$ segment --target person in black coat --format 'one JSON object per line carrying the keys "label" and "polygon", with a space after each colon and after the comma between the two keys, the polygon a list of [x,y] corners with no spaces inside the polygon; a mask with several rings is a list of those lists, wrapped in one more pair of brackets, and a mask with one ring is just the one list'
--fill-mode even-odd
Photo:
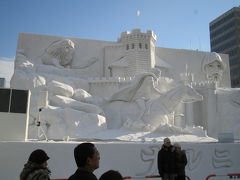
{"label": "person in black coat", "polygon": [[28,162],[25,164],[23,169],[20,175],[20,180],[50,180],[50,175],[51,171],[48,169],[48,165],[47,160],[48,162],[49,158],[47,154],[44,150],[40,149],[37,149],[31,153],[28,159]]}
{"label": "person in black coat", "polygon": [[90,143],[80,143],[74,150],[74,155],[76,163],[78,168],[75,173],[71,176],[70,176],[68,180],[97,180],[97,178],[93,173],[99,166],[100,155],[97,149],[94,144]]}
{"label": "person in black coat", "polygon": [[174,144],[174,146],[177,154],[176,158],[177,156],[176,160],[177,174],[176,180],[185,180],[185,167],[187,164],[187,159],[185,151],[181,149],[181,145],[177,143]]}
{"label": "person in black coat", "polygon": [[162,147],[158,153],[158,168],[159,174],[162,178],[164,180],[174,180],[174,179],[176,176],[176,154],[174,146],[172,145],[170,140],[169,138],[165,138],[164,141],[164,143]]}

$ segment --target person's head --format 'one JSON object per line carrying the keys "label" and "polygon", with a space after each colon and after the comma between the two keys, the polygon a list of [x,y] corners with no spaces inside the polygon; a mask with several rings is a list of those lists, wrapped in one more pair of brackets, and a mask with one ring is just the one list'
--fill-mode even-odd
{"label": "person's head", "polygon": [[117,171],[113,170],[110,170],[108,171],[101,175],[102,176],[98,179],[101,180],[123,180],[123,178],[121,174]]}
{"label": "person's head", "polygon": [[181,145],[178,143],[174,143],[175,150],[178,152],[182,151],[181,150]]}
{"label": "person's head", "polygon": [[77,166],[82,168],[86,168],[92,171],[93,171],[98,168],[99,168],[99,163],[100,157],[99,153],[97,149],[94,145],[95,144],[89,143],[82,143],[75,147],[74,151],[74,155]]}
{"label": "person's head", "polygon": [[163,143],[164,141],[164,146],[169,147],[171,146],[171,142],[169,138],[164,138]]}
{"label": "person's head", "polygon": [[50,159],[44,150],[40,149],[38,149],[34,151],[30,154],[28,161],[33,162],[31,163],[35,163],[43,167],[47,167],[48,163],[47,165],[47,160]]}

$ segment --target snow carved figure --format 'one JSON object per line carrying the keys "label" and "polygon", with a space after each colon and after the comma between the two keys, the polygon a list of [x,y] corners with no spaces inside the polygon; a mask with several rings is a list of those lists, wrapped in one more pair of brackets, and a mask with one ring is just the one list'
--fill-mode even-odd
{"label": "snow carved figure", "polygon": [[173,112],[178,104],[182,102],[189,103],[197,101],[201,101],[203,97],[192,88],[191,86],[183,84],[179,84],[177,87],[173,88],[167,92],[163,94],[159,95],[148,100],[145,104],[145,108],[143,109],[138,105],[137,101],[125,101],[118,99],[109,102],[105,107],[105,113],[107,118],[108,124],[108,128],[115,129],[124,128],[136,131],[152,131],[156,130],[161,132],[170,131],[174,132],[178,132],[178,129],[174,127],[170,130],[165,128],[171,126],[168,121],[167,115]]}
{"label": "snow carved figure", "polygon": [[225,64],[222,60],[221,56],[217,53],[213,52],[214,53],[207,54],[204,59],[203,62],[202,67],[202,71],[205,73],[208,80],[211,81],[218,83],[221,81],[223,73],[225,70]]}
{"label": "snow carved figure", "polygon": [[74,42],[68,39],[62,39],[64,40],[60,40],[56,41],[49,45],[49,46],[45,51],[41,57],[42,63],[48,65],[54,65],[54,66],[62,68],[63,67],[70,67],[73,59],[73,55],[75,47]]}

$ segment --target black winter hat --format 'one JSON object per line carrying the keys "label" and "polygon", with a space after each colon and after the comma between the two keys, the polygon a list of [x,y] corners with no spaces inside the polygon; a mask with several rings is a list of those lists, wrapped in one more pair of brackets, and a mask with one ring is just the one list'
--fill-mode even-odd
{"label": "black winter hat", "polygon": [[45,162],[49,159],[50,159],[44,150],[40,149],[38,149],[34,151],[30,154],[28,161],[39,164],[41,164]]}

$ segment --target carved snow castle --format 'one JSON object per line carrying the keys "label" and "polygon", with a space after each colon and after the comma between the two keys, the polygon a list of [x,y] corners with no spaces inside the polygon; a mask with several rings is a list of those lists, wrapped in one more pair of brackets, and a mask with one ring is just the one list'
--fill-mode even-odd
{"label": "carved snow castle", "polygon": [[143,33],[138,30],[133,30],[131,33],[127,32],[122,33],[120,38],[119,41],[122,45],[123,46],[124,56],[119,59],[118,60],[118,61],[112,63],[109,67],[112,72],[113,77],[114,76],[125,77],[132,77],[145,71],[148,71],[155,67],[156,62],[155,59],[155,49],[156,35],[151,31],[147,31],[147,33]]}
{"label": "carved snow castle", "polygon": [[[239,89],[231,89],[228,56],[229,55],[197,51],[173,49],[156,47],[157,38],[153,31],[141,32],[138,28],[128,32],[122,32],[117,42],[112,42],[29,34],[20,33],[15,64],[15,71],[11,83],[12,88],[31,90],[31,99],[29,123],[29,138],[35,138],[36,134],[34,129],[39,118],[39,108],[41,108],[41,125],[46,136],[51,139],[61,139],[65,137],[82,138],[90,137],[89,134],[105,131],[111,129],[138,132],[152,132],[162,134],[197,134],[206,131],[208,136],[215,137],[220,133],[233,132],[235,136],[240,136],[240,110],[240,94]],[[90,122],[91,128],[86,129]]]}

